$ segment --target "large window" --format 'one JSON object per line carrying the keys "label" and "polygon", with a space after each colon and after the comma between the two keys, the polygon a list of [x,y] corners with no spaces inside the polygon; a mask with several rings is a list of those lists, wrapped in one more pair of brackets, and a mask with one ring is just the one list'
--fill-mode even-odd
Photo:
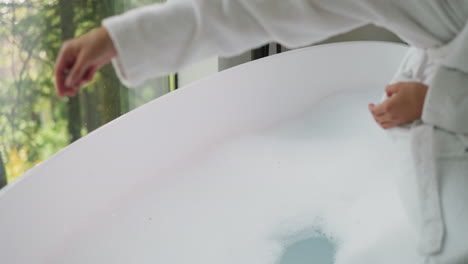
{"label": "large window", "polygon": [[60,99],[56,96],[53,80],[53,70],[56,56],[63,40],[80,35],[99,25],[102,19],[134,7],[159,1],[135,0],[0,0],[0,187],[20,176],[27,170],[36,164],[46,159],[67,145],[108,122],[136,107],[174,89],[174,77],[166,77],[155,80],[138,89],[129,90],[120,83],[110,65],[103,68],[92,83],[84,87],[77,97]]}

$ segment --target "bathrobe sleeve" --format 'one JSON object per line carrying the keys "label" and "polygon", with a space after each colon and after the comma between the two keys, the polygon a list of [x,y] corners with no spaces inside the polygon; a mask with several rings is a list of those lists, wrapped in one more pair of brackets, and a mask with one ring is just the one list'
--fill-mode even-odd
{"label": "bathrobe sleeve", "polygon": [[443,51],[444,55],[436,69],[426,97],[423,111],[422,120],[426,123],[431,124],[449,131],[457,133],[468,133],[468,27],[467,24],[457,37],[445,46]]}
{"label": "bathrobe sleeve", "polygon": [[274,41],[289,47],[303,46],[352,29],[376,20],[373,16],[372,7],[340,0],[314,1],[302,0],[171,0],[165,3],[146,6],[104,20],[103,25],[108,30],[117,50],[118,56],[112,61],[122,82],[128,86],[136,86],[151,78],[175,72],[184,66],[210,56],[232,56],[261,45]]}

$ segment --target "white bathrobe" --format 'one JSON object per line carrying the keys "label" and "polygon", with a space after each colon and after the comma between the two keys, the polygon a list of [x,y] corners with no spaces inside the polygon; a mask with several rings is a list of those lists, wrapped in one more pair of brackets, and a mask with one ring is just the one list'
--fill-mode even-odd
{"label": "white bathrobe", "polygon": [[[425,263],[468,263],[468,249],[465,242],[468,232],[468,135],[460,133],[455,133],[427,124],[418,119],[410,124],[390,129],[388,132],[402,152],[399,163],[407,171],[397,177],[401,196],[411,222],[420,234],[419,250],[428,257]],[[431,85],[437,69],[438,64],[428,51],[412,47],[409,51],[390,83],[405,82],[419,82]],[[417,166],[406,165],[409,161]]]}
{"label": "white bathrobe", "polygon": [[[103,24],[108,30],[119,54],[113,62],[121,80],[128,86],[135,86],[150,78],[175,72],[184,66],[213,55],[228,56],[274,41],[290,47],[303,46],[369,23],[384,27],[394,32],[410,44],[423,50],[435,65],[423,111],[422,124],[413,126],[413,152],[418,184],[415,188],[419,203],[418,224],[421,228],[421,253],[427,255],[429,260],[442,263],[468,263],[468,250],[459,245],[461,237],[457,231],[464,220],[468,224],[468,215],[460,210],[468,207],[468,196],[463,188],[468,187],[468,154],[465,150],[466,143],[452,143],[468,133],[468,25],[468,1],[464,0],[172,0],[167,3],[147,6],[104,20]],[[439,147],[441,141],[451,142],[442,145],[453,145],[461,150],[450,149],[450,155],[443,154]],[[462,236],[468,237],[466,228],[460,231]],[[451,156],[442,161],[438,156]]]}

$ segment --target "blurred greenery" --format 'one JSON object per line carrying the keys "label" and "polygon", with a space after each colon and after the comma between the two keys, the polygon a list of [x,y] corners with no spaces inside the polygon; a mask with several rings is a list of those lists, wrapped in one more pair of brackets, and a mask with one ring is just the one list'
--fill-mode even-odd
{"label": "blurred greenery", "polygon": [[173,78],[162,78],[155,80],[136,90],[129,90],[120,84],[111,66],[107,66],[102,69],[93,82],[82,89],[79,96],[72,98],[59,99],[56,95],[53,80],[53,71],[55,59],[63,41],[82,34],[99,25],[104,18],[141,5],[158,2],[145,0],[0,0],[0,188],[6,183],[16,179],[33,166],[43,161],[67,145],[97,128],[134,108],[155,98],[173,89]]}

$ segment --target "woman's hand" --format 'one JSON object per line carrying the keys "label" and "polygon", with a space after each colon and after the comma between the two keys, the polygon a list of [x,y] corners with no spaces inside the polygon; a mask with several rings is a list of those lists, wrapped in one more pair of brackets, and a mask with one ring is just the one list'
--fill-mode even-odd
{"label": "woman's hand", "polygon": [[386,129],[412,122],[421,118],[425,98],[428,88],[425,84],[416,82],[400,82],[386,87],[386,92],[388,97],[385,101],[378,105],[370,104],[369,109],[375,120],[382,128]]}
{"label": "woman's hand", "polygon": [[74,96],[78,91],[82,85],[92,80],[97,70],[109,62],[112,58],[116,56],[116,50],[107,30],[102,27],[93,30],[83,36],[64,42],[56,62],[56,67],[54,72],[57,92],[60,97],[67,95]]}

